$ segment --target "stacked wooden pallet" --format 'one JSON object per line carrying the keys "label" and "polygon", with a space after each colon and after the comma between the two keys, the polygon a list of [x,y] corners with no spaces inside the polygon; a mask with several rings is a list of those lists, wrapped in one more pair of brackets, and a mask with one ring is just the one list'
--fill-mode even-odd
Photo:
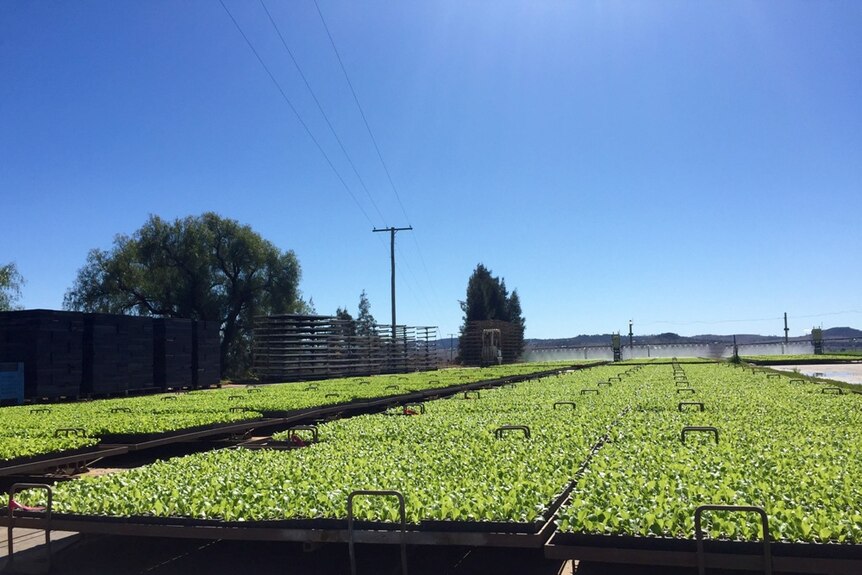
{"label": "stacked wooden pallet", "polygon": [[390,326],[375,326],[371,334],[356,334],[356,324],[332,316],[292,315],[255,317],[253,340],[254,372],[263,381],[288,381],[386,373],[401,373],[420,370],[436,369],[436,357],[430,351],[431,343],[436,337],[436,328],[397,326],[394,334]]}

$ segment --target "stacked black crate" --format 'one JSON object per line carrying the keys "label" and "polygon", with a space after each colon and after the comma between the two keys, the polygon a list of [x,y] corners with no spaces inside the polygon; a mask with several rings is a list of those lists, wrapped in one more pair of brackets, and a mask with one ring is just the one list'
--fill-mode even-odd
{"label": "stacked black crate", "polygon": [[123,316],[123,320],[127,334],[127,355],[128,363],[127,368],[128,390],[133,391],[155,390],[154,375],[154,326],[152,318],[146,317]]}
{"label": "stacked black crate", "polygon": [[84,371],[82,393],[99,396],[124,395],[131,391],[137,391],[153,388],[153,331],[151,318],[121,315],[97,314],[86,314],[84,320],[84,356],[83,361]]}
{"label": "stacked black crate", "polygon": [[86,395],[109,396],[127,393],[128,389],[125,374],[128,367],[124,352],[126,345],[126,334],[121,328],[119,320],[121,316],[105,314],[84,314],[84,345],[82,393]]}
{"label": "stacked black crate", "polygon": [[80,395],[83,370],[83,343],[84,321],[82,313],[45,310],[27,310],[0,313],[0,362],[19,362],[24,364],[25,382],[25,399],[43,399],[76,398]]}
{"label": "stacked black crate", "polygon": [[175,318],[156,318],[153,325],[154,338],[153,351],[154,383],[159,389],[180,388],[187,388],[192,387],[192,339],[193,335],[192,320]]}
{"label": "stacked black crate", "polygon": [[193,387],[198,388],[217,386],[220,382],[220,323],[215,321],[195,321],[193,333]]}

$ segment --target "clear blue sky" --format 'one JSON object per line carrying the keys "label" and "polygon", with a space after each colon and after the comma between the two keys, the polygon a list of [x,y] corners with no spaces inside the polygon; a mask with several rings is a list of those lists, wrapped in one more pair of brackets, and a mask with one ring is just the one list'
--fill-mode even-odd
{"label": "clear blue sky", "polygon": [[57,309],[91,247],[110,248],[115,234],[135,232],[151,213],[170,219],[212,210],[247,224],[281,248],[295,250],[302,266],[301,290],[323,314],[345,305],[354,313],[361,290],[367,290],[377,321],[389,322],[389,238],[371,232],[372,226],[415,226],[398,237],[398,323],[439,326],[441,336],[458,330],[467,278],[480,261],[520,292],[529,338],[624,331],[632,318],[636,333],[781,333],[783,312],[790,314],[791,336],[817,325],[862,327],[862,1],[511,2],[318,0],[401,199],[402,210],[369,138],[312,0],[265,1],[367,187],[361,188],[258,1],[224,1],[350,189],[341,184],[217,0],[136,2],[3,0],[0,4],[0,263],[15,261],[26,280],[22,305]]}

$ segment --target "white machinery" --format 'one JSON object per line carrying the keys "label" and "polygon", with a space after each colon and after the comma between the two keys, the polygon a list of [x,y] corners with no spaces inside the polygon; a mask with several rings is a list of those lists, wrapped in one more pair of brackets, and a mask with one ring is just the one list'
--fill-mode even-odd
{"label": "white machinery", "polygon": [[482,366],[499,365],[502,363],[502,354],[501,329],[484,329],[482,333]]}

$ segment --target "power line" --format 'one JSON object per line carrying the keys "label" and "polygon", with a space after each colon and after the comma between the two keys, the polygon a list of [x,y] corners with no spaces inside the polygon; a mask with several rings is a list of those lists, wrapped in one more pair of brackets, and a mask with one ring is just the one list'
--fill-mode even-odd
{"label": "power line", "polygon": [[369,223],[373,226],[373,222],[344,179],[335,167],[330,158],[312,132],[288,97],[278,81],[274,76],[236,20],[225,4],[223,0],[219,0],[221,5],[267,74],[291,110],[319,151],[323,156],[329,166]]}
{"label": "power line", "polygon": [[341,139],[338,135],[331,122],[293,53],[288,46],[284,37],[263,0],[259,0],[270,22],[277,34],[282,44],[312,97],[331,132],[348,162],[375,210],[385,226],[385,219],[346,149]]}
{"label": "power line", "polygon": [[[705,320],[675,321],[665,320],[656,320],[642,323],[642,325],[653,325],[658,324],[679,325],[681,326],[698,324],[703,325],[713,325],[729,323],[763,322],[768,321],[779,321],[784,319],[782,315],[773,317],[740,319],[712,320],[713,321]],[[793,319],[806,319],[849,314],[861,314],[862,310],[847,310],[835,312],[826,312],[817,314],[803,315],[789,315]]]}
{"label": "power line", "polygon": [[[405,282],[408,289],[414,296],[417,301],[425,310],[429,311],[434,321],[439,325],[440,319],[436,305],[431,300],[422,288],[423,282],[421,282],[409,263],[404,251],[396,244],[396,251],[402,263],[398,270],[399,275]],[[402,267],[407,269],[407,274],[403,273]],[[416,286],[415,291],[412,284]]]}
{"label": "power line", "polygon": [[827,312],[818,314],[808,315],[797,315],[792,317],[802,319],[810,318],[814,318],[830,316],[850,314],[858,314],[862,313],[862,310],[844,310],[846,311],[831,312]]}
{"label": "power line", "polygon": [[[411,226],[409,216],[402,202],[396,186],[371,128],[346,69],[317,0],[314,3],[335,55],[363,121],[388,180],[407,223]],[[413,240],[416,246],[418,255],[427,279],[435,305],[439,305],[437,294],[429,272],[416,234],[413,234]]]}
{"label": "power line", "polygon": [[730,323],[758,322],[763,321],[770,321],[781,320],[782,316],[778,316],[774,317],[764,318],[716,320],[712,321],[704,320],[679,321],[661,320],[656,320],[642,323],[642,325],[667,324],[672,325],[690,325],[701,324],[708,325]]}
{"label": "power line", "polygon": [[386,163],[384,160],[381,152],[365,114],[342,60],[318,3],[317,0],[313,0],[322,23],[350,90],[375,149],[378,157],[383,167],[406,221],[410,224],[410,219],[405,209]]}

